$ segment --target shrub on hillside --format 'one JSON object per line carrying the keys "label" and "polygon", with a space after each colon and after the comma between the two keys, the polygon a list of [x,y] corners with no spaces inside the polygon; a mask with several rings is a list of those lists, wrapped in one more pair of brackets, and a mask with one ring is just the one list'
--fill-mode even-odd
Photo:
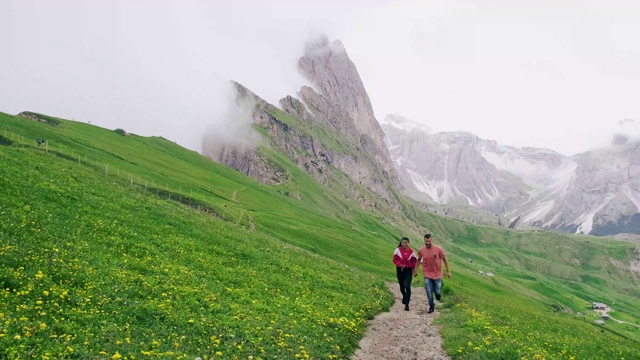
{"label": "shrub on hillside", "polygon": [[9,146],[13,144],[13,141],[1,135],[0,136],[0,145],[7,146]]}
{"label": "shrub on hillside", "polygon": [[117,133],[126,137],[130,136],[131,135],[124,130],[120,128],[116,128],[118,129],[113,130]]}

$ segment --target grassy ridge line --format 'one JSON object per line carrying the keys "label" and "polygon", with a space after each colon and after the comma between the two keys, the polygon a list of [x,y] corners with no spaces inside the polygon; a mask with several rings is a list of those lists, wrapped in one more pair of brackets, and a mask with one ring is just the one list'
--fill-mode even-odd
{"label": "grassy ridge line", "polygon": [[[215,201],[212,205],[219,214],[227,214],[226,219],[237,219],[241,214],[252,216],[257,227],[278,237],[291,226],[302,229],[299,242],[296,238],[287,239],[298,245],[324,255],[340,253],[340,246],[348,246],[354,252],[339,255],[349,263],[356,266],[361,263],[372,270],[385,275],[388,271],[387,266],[363,258],[359,248],[362,241],[372,236],[371,230],[381,240],[368,242],[364,251],[379,251],[383,254],[389,251],[389,244],[394,242],[393,230],[370,221],[371,216],[363,213],[358,204],[334,192],[329,192],[291,162],[285,164],[293,179],[281,186],[265,186],[240,174],[236,171],[212,162],[193,152],[184,149],[162,138],[144,138],[133,135],[129,138],[91,125],[67,121],[56,127],[7,116],[7,123],[17,132],[28,138],[46,137],[51,144],[66,143],[64,135],[75,139],[75,143],[83,145],[71,150],[76,154],[86,151],[89,159],[95,158],[100,165],[109,164],[111,174],[117,167],[123,177],[130,173],[150,180],[157,187],[176,193],[182,183],[183,196],[189,196],[189,189],[194,187],[215,189],[215,194],[229,198],[235,193],[237,199],[232,203]],[[302,194],[302,202],[290,196],[283,196],[285,192]],[[339,237],[333,236],[332,232],[321,234],[327,228],[337,229]],[[154,148],[163,148],[161,153],[148,150],[149,143]],[[310,241],[307,231],[314,238],[319,238],[320,242]],[[286,160],[281,156],[275,159],[282,163]],[[260,224],[263,218],[266,222],[264,227]]]}
{"label": "grassy ridge line", "polygon": [[[181,186],[185,196],[189,194],[189,188],[199,188],[216,189],[216,194],[229,199],[234,192],[238,195],[236,203],[245,209],[260,209],[266,211],[274,209],[277,214],[295,216],[301,211],[323,218],[335,216],[338,211],[341,218],[348,220],[352,217],[361,218],[359,206],[331,192],[326,192],[324,187],[317,183],[293,164],[286,164],[289,171],[294,175],[295,180],[281,186],[265,186],[225,166],[214,163],[194,152],[186,150],[162,138],[145,138],[133,135],[127,139],[118,134],[91,125],[63,120],[62,125],[54,127],[14,117],[5,114],[0,116],[3,126],[27,138],[47,138],[52,149],[62,148],[64,153],[80,154],[83,162],[86,157],[89,163],[96,162],[101,166],[110,165],[110,172],[118,170],[121,175],[132,174],[160,186],[177,192]],[[285,191],[302,193],[303,201],[298,201],[289,196],[282,196]],[[344,211],[344,203],[351,203],[349,212]],[[163,149],[160,153],[152,149]],[[314,223],[315,219],[310,219],[308,223]],[[240,215],[236,211],[233,216]],[[226,204],[228,209],[232,204]]]}
{"label": "grassy ridge line", "polygon": [[[62,146],[63,153],[80,155],[82,163],[88,157],[90,163],[98,163],[105,171],[105,166],[110,166],[110,172],[126,176],[133,174],[134,179],[148,179],[148,184],[176,192],[182,191],[185,196],[190,195],[190,188],[205,189],[209,192],[216,188],[215,195],[232,203],[229,199],[234,191],[247,188],[251,192],[263,190],[251,179],[240,176],[233,170],[207,161],[199,155],[188,151],[162,138],[145,138],[134,135],[124,141],[122,136],[113,132],[99,131],[94,126],[66,121],[59,127],[40,126],[36,131],[30,127],[17,129],[31,137],[44,133],[54,151]],[[66,134],[74,139],[75,144],[70,144],[64,140]],[[21,125],[32,125],[18,119],[16,126]],[[264,197],[252,195],[251,198],[259,200]],[[269,201],[282,201],[277,198]],[[86,140],[91,138],[91,144]]]}

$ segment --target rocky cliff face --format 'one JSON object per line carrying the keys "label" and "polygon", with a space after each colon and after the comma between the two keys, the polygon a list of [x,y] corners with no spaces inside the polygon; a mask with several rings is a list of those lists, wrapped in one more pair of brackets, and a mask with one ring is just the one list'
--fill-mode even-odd
{"label": "rocky cliff face", "polygon": [[392,156],[406,187],[414,197],[440,204],[458,204],[481,208],[504,216],[512,221],[512,227],[528,225],[574,233],[587,233],[597,235],[624,233],[640,233],[640,143],[619,138],[609,148],[592,150],[569,158],[547,149],[503,147],[494,141],[487,141],[467,133],[434,133],[427,129],[419,128],[406,119],[396,116],[386,118],[383,127]]}
{"label": "rocky cliff face", "polygon": [[387,135],[387,144],[406,188],[413,197],[422,200],[429,200],[439,204],[460,205],[469,205],[482,208],[491,212],[503,214],[507,211],[506,204],[520,202],[526,197],[527,186],[521,182],[514,181],[512,175],[495,167],[482,156],[482,150],[490,144],[474,135],[462,132],[440,133],[432,133],[420,128],[407,128],[405,120],[401,123],[404,127],[398,123],[399,117],[386,117],[383,127]]}
{"label": "rocky cliff face", "polygon": [[[368,95],[355,66],[348,56],[344,47],[340,41],[329,42],[327,38],[323,37],[307,45],[305,55],[299,59],[299,67],[301,71],[317,88],[318,92],[310,87],[302,87],[301,92],[303,100],[337,128],[348,132],[354,139],[366,135],[384,154],[384,134],[378,122],[375,118]],[[387,157],[386,162],[390,162]]]}
{"label": "rocky cliff face", "polygon": [[[347,187],[350,196],[359,201],[365,208],[390,206],[397,209],[399,205],[397,191],[401,186],[384,141],[384,133],[374,116],[369,98],[356,69],[339,41],[330,43],[325,37],[308,45],[304,56],[299,59],[299,69],[315,87],[303,86],[299,94],[300,100],[288,95],[279,101],[280,109],[266,102],[240,84],[236,84],[239,103],[253,103],[249,110],[251,114],[251,123],[263,129],[269,135],[264,140],[269,146],[287,155],[296,165],[328,186],[335,170],[345,173],[351,182]],[[222,144],[206,137],[203,146],[203,154],[234,168],[265,183],[276,183],[288,177],[276,163],[272,163],[255,148],[248,148],[232,143]],[[369,189],[382,198],[382,203],[361,196],[357,188],[361,185]]]}
{"label": "rocky cliff face", "polygon": [[556,214],[554,219],[548,214],[545,218],[547,226],[553,226],[573,232],[603,235],[624,232],[640,234],[640,176],[640,143],[632,142],[578,154],[574,158],[577,164],[569,189],[566,194],[556,201],[551,212]]}
{"label": "rocky cliff face", "polygon": [[[308,44],[305,54],[299,61],[300,71],[313,83],[317,90],[307,86],[303,87],[300,92],[302,99],[309,107],[316,119],[329,123],[338,131],[349,136],[354,142],[360,146],[367,161],[379,168],[376,172],[381,173],[378,180],[389,182],[394,186],[399,186],[389,152],[384,142],[384,133],[374,115],[372,106],[365,88],[355,66],[348,56],[344,47],[339,41],[329,42],[327,38],[322,38]],[[363,181],[363,177],[357,181]]]}
{"label": "rocky cliff face", "polygon": [[289,174],[281,167],[271,161],[257,150],[261,142],[261,137],[251,129],[252,123],[264,124],[268,123],[262,109],[271,106],[240,84],[232,83],[232,89],[237,92],[234,104],[231,105],[232,111],[230,111],[225,122],[219,124],[219,128],[211,129],[204,135],[202,150],[203,155],[237,170],[264,183],[274,185],[289,180]]}

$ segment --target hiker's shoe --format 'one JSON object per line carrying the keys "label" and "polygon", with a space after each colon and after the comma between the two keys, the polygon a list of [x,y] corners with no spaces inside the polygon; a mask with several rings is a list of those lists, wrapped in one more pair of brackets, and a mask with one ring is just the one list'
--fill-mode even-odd
{"label": "hiker's shoe", "polygon": [[435,296],[438,301],[440,301],[441,297],[441,294],[439,293],[435,293]]}
{"label": "hiker's shoe", "polygon": [[426,312],[430,313],[433,313],[434,311],[434,307],[429,307],[428,311]]}
{"label": "hiker's shoe", "polygon": [[406,304],[404,309],[405,311],[409,311],[410,309],[409,310],[409,306],[410,305]]}

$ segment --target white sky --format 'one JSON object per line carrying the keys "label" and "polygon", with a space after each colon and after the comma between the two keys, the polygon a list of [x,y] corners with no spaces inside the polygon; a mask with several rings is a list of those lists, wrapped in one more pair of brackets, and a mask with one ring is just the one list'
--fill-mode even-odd
{"label": "white sky", "polygon": [[640,136],[640,1],[501,0],[455,1],[326,0],[322,1],[284,0],[189,1],[85,0],[52,1],[0,0],[0,111],[15,114],[24,109],[144,135],[159,135],[199,151],[202,135],[211,124],[222,122],[229,105],[227,79],[239,81],[270,102],[295,93],[304,82],[296,72],[296,63],[309,36],[323,31],[331,39],[340,39],[358,68],[379,121],[388,113],[396,113],[424,123],[436,131],[464,130],[507,145],[547,147],[568,155],[608,142],[622,119],[636,119],[632,134]]}

